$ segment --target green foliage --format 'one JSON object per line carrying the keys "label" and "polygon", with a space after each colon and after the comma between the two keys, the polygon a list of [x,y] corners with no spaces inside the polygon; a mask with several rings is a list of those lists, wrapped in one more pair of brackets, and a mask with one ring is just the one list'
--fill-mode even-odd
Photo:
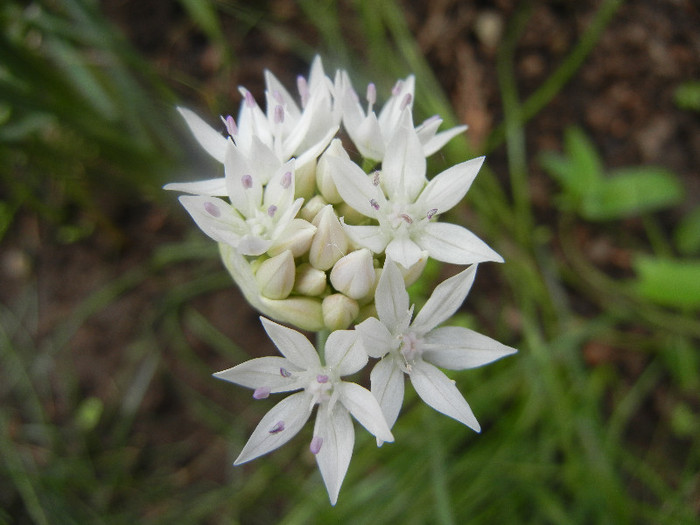
{"label": "green foliage", "polygon": [[685,255],[694,255],[700,253],[700,206],[698,206],[682,218],[674,232],[674,240],[679,252]]}
{"label": "green foliage", "polygon": [[636,286],[639,293],[644,297],[654,302],[671,307],[696,309],[700,308],[700,261],[690,260],[670,260],[651,257],[638,257],[635,262],[635,269],[639,277]]}
{"label": "green foliage", "polygon": [[562,185],[561,206],[579,214],[582,218],[593,221],[604,221],[615,220],[659,210],[679,204],[684,198],[683,188],[676,175],[665,168],[645,166],[625,168],[612,171],[606,177],[600,157],[590,141],[580,129],[570,127],[565,134],[565,155],[550,152],[540,155],[540,163]]}
{"label": "green foliage", "polygon": [[687,110],[700,111],[700,81],[690,81],[678,86],[674,94],[675,103],[679,107]]}

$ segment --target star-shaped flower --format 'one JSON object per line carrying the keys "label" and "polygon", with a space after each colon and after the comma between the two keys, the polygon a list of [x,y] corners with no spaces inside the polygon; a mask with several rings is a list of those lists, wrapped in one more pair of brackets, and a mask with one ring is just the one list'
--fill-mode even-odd
{"label": "star-shaped flower", "polygon": [[[363,157],[381,162],[390,149],[388,145],[401,124],[401,116],[404,109],[413,107],[415,80],[413,75],[398,81],[393,88],[391,97],[386,102],[377,116],[374,109],[377,97],[376,88],[372,83],[368,84],[366,95],[368,110],[364,110],[346,72],[341,71],[337,89],[342,100],[343,124],[353,142]],[[415,128],[420,143],[419,149],[425,157],[432,155],[452,138],[466,130],[467,126],[458,126],[439,133],[436,132],[443,121],[437,114]]]}
{"label": "star-shaped flower", "polygon": [[325,366],[321,361],[314,347],[301,333],[260,317],[266,332],[284,357],[264,357],[250,360],[230,369],[214,374],[217,377],[253,389],[254,399],[262,399],[273,393],[300,391],[287,397],[272,408],[261,420],[234,464],[242,464],[274,450],[286,443],[297,434],[309,418],[315,405],[318,407],[310,450],[314,454],[332,504],[335,505],[341,485],[348,468],[354,445],[354,430],[350,415],[381,441],[393,441],[393,437],[376,400],[370,391],[354,383],[342,381],[341,377],[358,372],[368,361],[357,332],[348,330],[333,331],[325,342]]}
{"label": "star-shaped flower", "polygon": [[417,134],[411,124],[410,110],[405,109],[402,114],[402,122],[390,142],[381,170],[368,175],[350,159],[337,156],[328,158],[334,183],[344,201],[361,214],[377,221],[379,225],[346,225],[346,232],[360,246],[377,253],[384,252],[407,269],[420,260],[423,250],[432,258],[445,262],[463,265],[488,261],[504,261],[500,256],[475,235],[464,227],[435,221],[436,216],[451,209],[464,197],[483,162],[484,158],[480,157],[454,166],[428,181],[426,177],[426,163]]}
{"label": "star-shaped flower", "polygon": [[409,307],[409,297],[397,266],[387,258],[376,290],[375,303],[379,318],[370,317],[354,328],[360,333],[369,356],[380,359],[371,372],[371,389],[382,409],[387,422],[391,428],[398,416],[404,398],[404,374],[408,375],[417,393],[428,405],[479,432],[480,426],[467,402],[452,381],[438,367],[454,370],[460,370],[478,367],[492,362],[517,351],[490,338],[463,327],[437,327],[454,314],[467,296],[475,277],[476,265],[471,266],[437,286],[431,296],[412,322],[413,306]]}

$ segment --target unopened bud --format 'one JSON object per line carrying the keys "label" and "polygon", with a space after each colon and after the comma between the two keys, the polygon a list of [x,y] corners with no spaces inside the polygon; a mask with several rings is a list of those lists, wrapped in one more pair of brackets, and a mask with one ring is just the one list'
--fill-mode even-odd
{"label": "unopened bud", "polygon": [[343,217],[345,223],[352,225],[360,224],[366,221],[366,217],[346,203],[344,202],[337,205],[337,210],[338,216]]}
{"label": "unopened bud", "polygon": [[318,214],[328,203],[322,196],[317,195],[306,201],[299,214],[301,218],[310,222],[313,222],[315,218]]}
{"label": "unopened bud", "polygon": [[324,271],[329,269],[347,252],[348,246],[348,241],[345,233],[333,209],[332,205],[329,204],[320,211],[314,220],[314,224],[317,228],[309,252],[309,262],[315,267]]}
{"label": "unopened bud", "polygon": [[375,278],[375,274],[372,254],[368,249],[364,248],[352,252],[338,260],[334,266],[330,274],[330,281],[335,289],[353,299],[359,300],[368,295],[374,284]]}
{"label": "unopened bud", "polygon": [[303,197],[306,201],[311,198],[315,192],[316,184],[316,159],[301,165],[297,165],[295,171],[295,198]]}
{"label": "unopened bud", "polygon": [[338,192],[331,174],[331,169],[329,165],[328,158],[333,157],[349,159],[347,152],[343,149],[342,142],[338,139],[334,139],[326,150],[319,159],[316,171],[316,182],[318,189],[327,202],[334,204],[344,201]]}
{"label": "unopened bud", "polygon": [[308,251],[316,231],[316,227],[306,220],[295,218],[290,223],[267,252],[269,255],[274,256],[279,254],[286,250],[291,250],[293,257],[299,257]]}
{"label": "unopened bud", "polygon": [[297,266],[296,273],[295,284],[293,290],[300,295],[311,296],[319,296],[325,292],[327,285],[326,273],[313,267],[307,263]]}
{"label": "unopened bud", "polygon": [[275,300],[264,297],[259,298],[260,310],[266,315],[278,321],[289,324],[301,329],[313,332],[317,332],[325,329],[325,325],[322,310],[322,304],[321,300],[317,298],[301,297],[291,296],[286,299],[280,300]]}
{"label": "unopened bud", "polygon": [[339,293],[330,295],[323,299],[322,306],[323,321],[327,329],[332,330],[340,330],[348,328],[359,313],[359,306],[356,301],[342,294]]}
{"label": "unopened bud", "polygon": [[407,287],[414,283],[419,279],[423,272],[427,263],[428,259],[428,252],[424,251],[421,254],[420,259],[410,267],[406,270],[401,264],[397,265],[404,279],[405,284]]}
{"label": "unopened bud", "polygon": [[294,285],[295,275],[295,265],[293,256],[291,250],[286,250],[280,254],[268,259],[261,263],[255,275],[256,280],[261,294],[265,297],[272,299],[284,299],[290,294]]}

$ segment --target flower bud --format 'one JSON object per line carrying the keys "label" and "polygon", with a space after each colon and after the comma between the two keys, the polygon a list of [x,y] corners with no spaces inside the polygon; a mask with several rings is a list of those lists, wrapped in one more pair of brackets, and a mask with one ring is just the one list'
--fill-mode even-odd
{"label": "flower bud", "polygon": [[292,296],[282,300],[275,300],[264,297],[259,298],[260,311],[266,315],[278,321],[295,326],[300,329],[315,332],[322,331],[325,327],[321,300],[317,298],[301,297]]}
{"label": "flower bud", "polygon": [[420,259],[410,267],[406,270],[401,264],[397,265],[404,279],[405,284],[407,287],[414,283],[419,279],[423,272],[427,263],[429,257],[428,252],[424,251],[421,254]]}
{"label": "flower bud", "polygon": [[316,268],[324,271],[330,269],[346,252],[348,248],[348,240],[342,227],[333,209],[332,205],[329,204],[320,211],[314,220],[314,224],[317,228],[309,252],[309,262]]}
{"label": "flower bud", "polygon": [[323,299],[322,306],[322,310],[323,320],[326,328],[332,331],[346,329],[353,321],[359,313],[359,306],[356,301],[342,294],[338,293],[330,295]]}
{"label": "flower bud", "polygon": [[333,204],[337,204],[343,201],[338,191],[331,175],[331,169],[328,162],[328,157],[339,157],[349,159],[347,152],[343,149],[342,142],[338,139],[334,139],[326,150],[319,159],[316,171],[316,183],[319,191],[326,201]]}
{"label": "flower bud", "polygon": [[316,231],[316,227],[306,220],[295,218],[291,222],[267,252],[271,257],[279,254],[286,250],[291,250],[293,257],[300,257],[308,251]]}
{"label": "flower bud", "polygon": [[280,254],[264,261],[260,265],[255,274],[255,278],[261,294],[265,297],[272,299],[284,299],[290,294],[294,285],[295,277],[295,265],[293,256],[291,250],[286,250]]}
{"label": "flower bud", "polygon": [[326,273],[313,267],[307,263],[297,266],[294,291],[300,295],[313,296],[319,296],[325,292],[327,285]]}
{"label": "flower bud", "polygon": [[313,222],[318,213],[328,204],[322,196],[316,195],[307,201],[298,214],[301,218],[310,222]]}
{"label": "flower bud", "polygon": [[306,201],[311,198],[315,191],[316,181],[316,161],[314,160],[301,165],[296,166],[295,173],[295,198],[303,197]]}
{"label": "flower bud", "polygon": [[330,281],[334,288],[340,292],[353,299],[358,300],[369,294],[375,282],[375,274],[372,254],[368,249],[364,248],[352,252],[337,261],[330,273]]}
{"label": "flower bud", "polygon": [[337,212],[338,216],[344,218],[344,222],[351,225],[355,225],[363,223],[367,218],[359,212],[346,203],[344,202],[337,206]]}

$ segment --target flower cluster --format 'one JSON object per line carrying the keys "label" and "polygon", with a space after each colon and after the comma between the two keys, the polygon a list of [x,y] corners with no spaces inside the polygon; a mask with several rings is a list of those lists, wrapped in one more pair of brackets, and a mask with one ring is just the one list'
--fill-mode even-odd
{"label": "flower cluster", "polygon": [[[483,157],[457,164],[428,180],[425,159],[467,128],[463,125],[438,133],[442,120],[436,115],[416,126],[413,121],[414,77],[398,81],[380,112],[375,112],[377,97],[375,84],[368,84],[364,106],[344,70],[328,78],[319,58],[315,58],[308,78],[297,77],[298,99],[294,98],[274,75],[266,71],[265,112],[249,91],[241,88],[242,100],[238,118],[222,117],[222,132],[215,130],[189,109],[178,109],[202,148],[223,165],[223,176],[202,181],[167,184],[166,189],[184,192],[179,200],[204,233],[219,243],[222,260],[250,304],[263,314],[262,324],[283,357],[262,357],[244,363],[214,375],[254,390],[253,397],[260,400],[276,393],[295,392],[274,406],[258,425],[235,463],[244,463],[277,448],[297,434],[316,408],[316,421],[309,449],[315,456],[332,504],[336,502],[355,445],[351,415],[381,443],[393,441],[391,430],[399,414],[404,394],[404,375],[408,376],[416,392],[428,405],[477,431],[481,429],[467,402],[440,368],[459,370],[481,366],[516,351],[464,327],[438,327],[458,310],[471,288],[478,263],[503,259],[468,229],[438,219],[462,200],[483,163]],[[428,258],[469,267],[437,286],[429,300],[414,319],[406,287],[420,278]],[[372,358],[376,360],[370,375],[370,390],[340,378],[360,372]],[[328,336],[318,350],[301,333],[266,318]]]}

